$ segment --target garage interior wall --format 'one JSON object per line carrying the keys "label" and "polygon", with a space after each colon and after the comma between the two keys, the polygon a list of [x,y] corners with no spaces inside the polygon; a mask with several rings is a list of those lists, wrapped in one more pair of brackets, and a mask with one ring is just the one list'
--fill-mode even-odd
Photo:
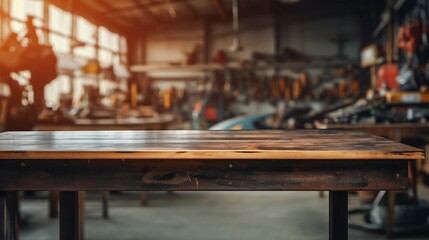
{"label": "garage interior wall", "polygon": [[[288,24],[285,20],[281,33],[281,49],[287,47],[312,57],[321,58],[336,57],[331,54],[333,53],[337,53],[339,49],[338,38],[344,38],[344,55],[351,60],[358,60],[361,47],[361,36],[359,20],[357,17],[347,16],[349,17],[336,17],[317,20],[310,20]],[[317,38],[317,42],[313,40]]]}
{"label": "garage interior wall", "polygon": [[[281,41],[279,45],[281,50],[287,47],[309,56],[318,58],[336,57],[331,54],[339,50],[338,38],[344,38],[345,50],[344,54],[351,60],[358,60],[361,48],[360,37],[361,35],[359,21],[358,17],[333,17],[315,21],[313,20],[296,22],[289,24],[283,20],[279,38]],[[201,22],[184,24],[176,28],[173,27],[157,31],[148,32],[147,47],[147,64],[174,62],[183,62],[185,58],[184,52],[190,52],[195,44],[203,44],[204,25]],[[238,53],[231,54],[231,57],[238,59],[250,59],[253,52],[275,54],[275,42],[274,17],[261,16],[253,19],[243,19],[239,22],[241,23],[240,36],[244,49]],[[233,36],[231,22],[214,23],[210,28],[209,59],[212,59],[215,54],[218,50],[228,50],[231,44]],[[313,41],[316,37],[319,41]]]}

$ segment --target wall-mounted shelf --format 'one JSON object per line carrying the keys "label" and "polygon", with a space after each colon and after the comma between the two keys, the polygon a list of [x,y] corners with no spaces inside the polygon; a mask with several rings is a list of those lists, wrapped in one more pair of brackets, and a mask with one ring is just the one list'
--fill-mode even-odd
{"label": "wall-mounted shelf", "polygon": [[317,61],[305,62],[296,62],[274,63],[266,63],[248,64],[246,65],[238,63],[231,63],[226,65],[214,64],[183,65],[134,65],[130,67],[130,71],[134,73],[152,73],[159,72],[166,73],[164,72],[183,73],[195,73],[210,72],[214,71],[230,69],[235,70],[243,70],[247,69],[252,70],[262,70],[283,69],[310,68],[326,67],[330,67],[341,66],[351,64],[356,64],[356,61],[346,60],[315,60]]}
{"label": "wall-mounted shelf", "polygon": [[223,70],[228,67],[217,64],[200,64],[198,65],[182,65],[178,66],[170,65],[135,65],[130,67],[130,71],[134,73],[144,73],[165,72],[172,72],[193,73],[209,72],[212,71]]}

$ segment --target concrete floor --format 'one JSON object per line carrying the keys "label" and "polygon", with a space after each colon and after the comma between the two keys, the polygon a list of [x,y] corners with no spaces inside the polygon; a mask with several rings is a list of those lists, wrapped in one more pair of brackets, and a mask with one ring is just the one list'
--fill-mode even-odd
{"label": "concrete floor", "polygon": [[[86,205],[86,223],[85,228],[86,240],[134,240],[138,239],[153,240],[224,240],[240,239],[251,240],[278,240],[282,239],[301,240],[328,240],[328,198],[319,199],[317,192],[179,192],[172,194],[161,192],[150,193],[150,199],[148,207],[140,207],[138,199],[138,194],[130,192],[119,195],[112,195],[110,203],[110,220],[104,220],[101,216],[101,206],[98,193],[90,193]],[[58,220],[48,220],[47,215],[47,201],[42,199],[22,200],[21,210],[24,216],[28,217],[29,225],[21,230],[21,240],[50,240],[58,239]],[[354,240],[385,240],[384,236],[349,230],[349,237]],[[429,240],[429,235],[410,238],[399,238],[405,240]],[[356,197],[351,197],[348,204],[355,207],[358,203]],[[429,200],[429,190],[420,188],[424,198]]]}

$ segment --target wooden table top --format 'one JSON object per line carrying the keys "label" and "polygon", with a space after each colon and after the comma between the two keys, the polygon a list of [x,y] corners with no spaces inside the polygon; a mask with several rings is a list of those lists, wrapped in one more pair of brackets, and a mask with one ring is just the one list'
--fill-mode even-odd
{"label": "wooden table top", "polygon": [[311,160],[396,160],[407,159],[411,160],[425,158],[421,150],[383,138],[374,136],[366,133],[329,130],[295,130],[293,131],[98,131],[76,132],[8,132],[0,134],[0,159],[74,159],[83,160],[122,159],[126,160],[137,159],[217,159],[221,160],[230,159]]}
{"label": "wooden table top", "polygon": [[35,126],[33,130],[40,131],[82,131],[105,130],[110,130],[108,131],[117,130],[162,130],[166,129],[168,124],[169,124],[174,120],[174,116],[170,114],[161,114],[155,117],[145,118],[128,118],[94,119],[77,119],[72,123],[42,123]]}
{"label": "wooden table top", "polygon": [[428,136],[429,132],[429,124],[425,123],[390,123],[382,124],[384,123],[374,124],[370,124],[360,123],[358,124],[329,124],[320,127],[320,129],[341,130],[351,130],[365,132],[379,136],[385,137],[395,141],[400,142],[405,138],[410,137],[422,137]]}
{"label": "wooden table top", "polygon": [[361,123],[357,124],[328,124],[323,128],[326,129],[335,129],[339,130],[344,129],[344,130],[363,129],[391,129],[395,130],[400,129],[429,129],[429,124],[427,123],[391,123],[385,124],[381,123],[375,124],[370,124]]}

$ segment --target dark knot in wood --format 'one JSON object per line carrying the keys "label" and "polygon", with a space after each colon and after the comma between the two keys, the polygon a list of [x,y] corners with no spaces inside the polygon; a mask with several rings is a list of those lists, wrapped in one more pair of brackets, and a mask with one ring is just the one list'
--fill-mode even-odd
{"label": "dark knot in wood", "polygon": [[142,182],[148,184],[169,184],[174,185],[186,183],[191,181],[189,174],[177,172],[167,171],[158,171],[156,172],[149,172],[144,174],[142,178]]}

